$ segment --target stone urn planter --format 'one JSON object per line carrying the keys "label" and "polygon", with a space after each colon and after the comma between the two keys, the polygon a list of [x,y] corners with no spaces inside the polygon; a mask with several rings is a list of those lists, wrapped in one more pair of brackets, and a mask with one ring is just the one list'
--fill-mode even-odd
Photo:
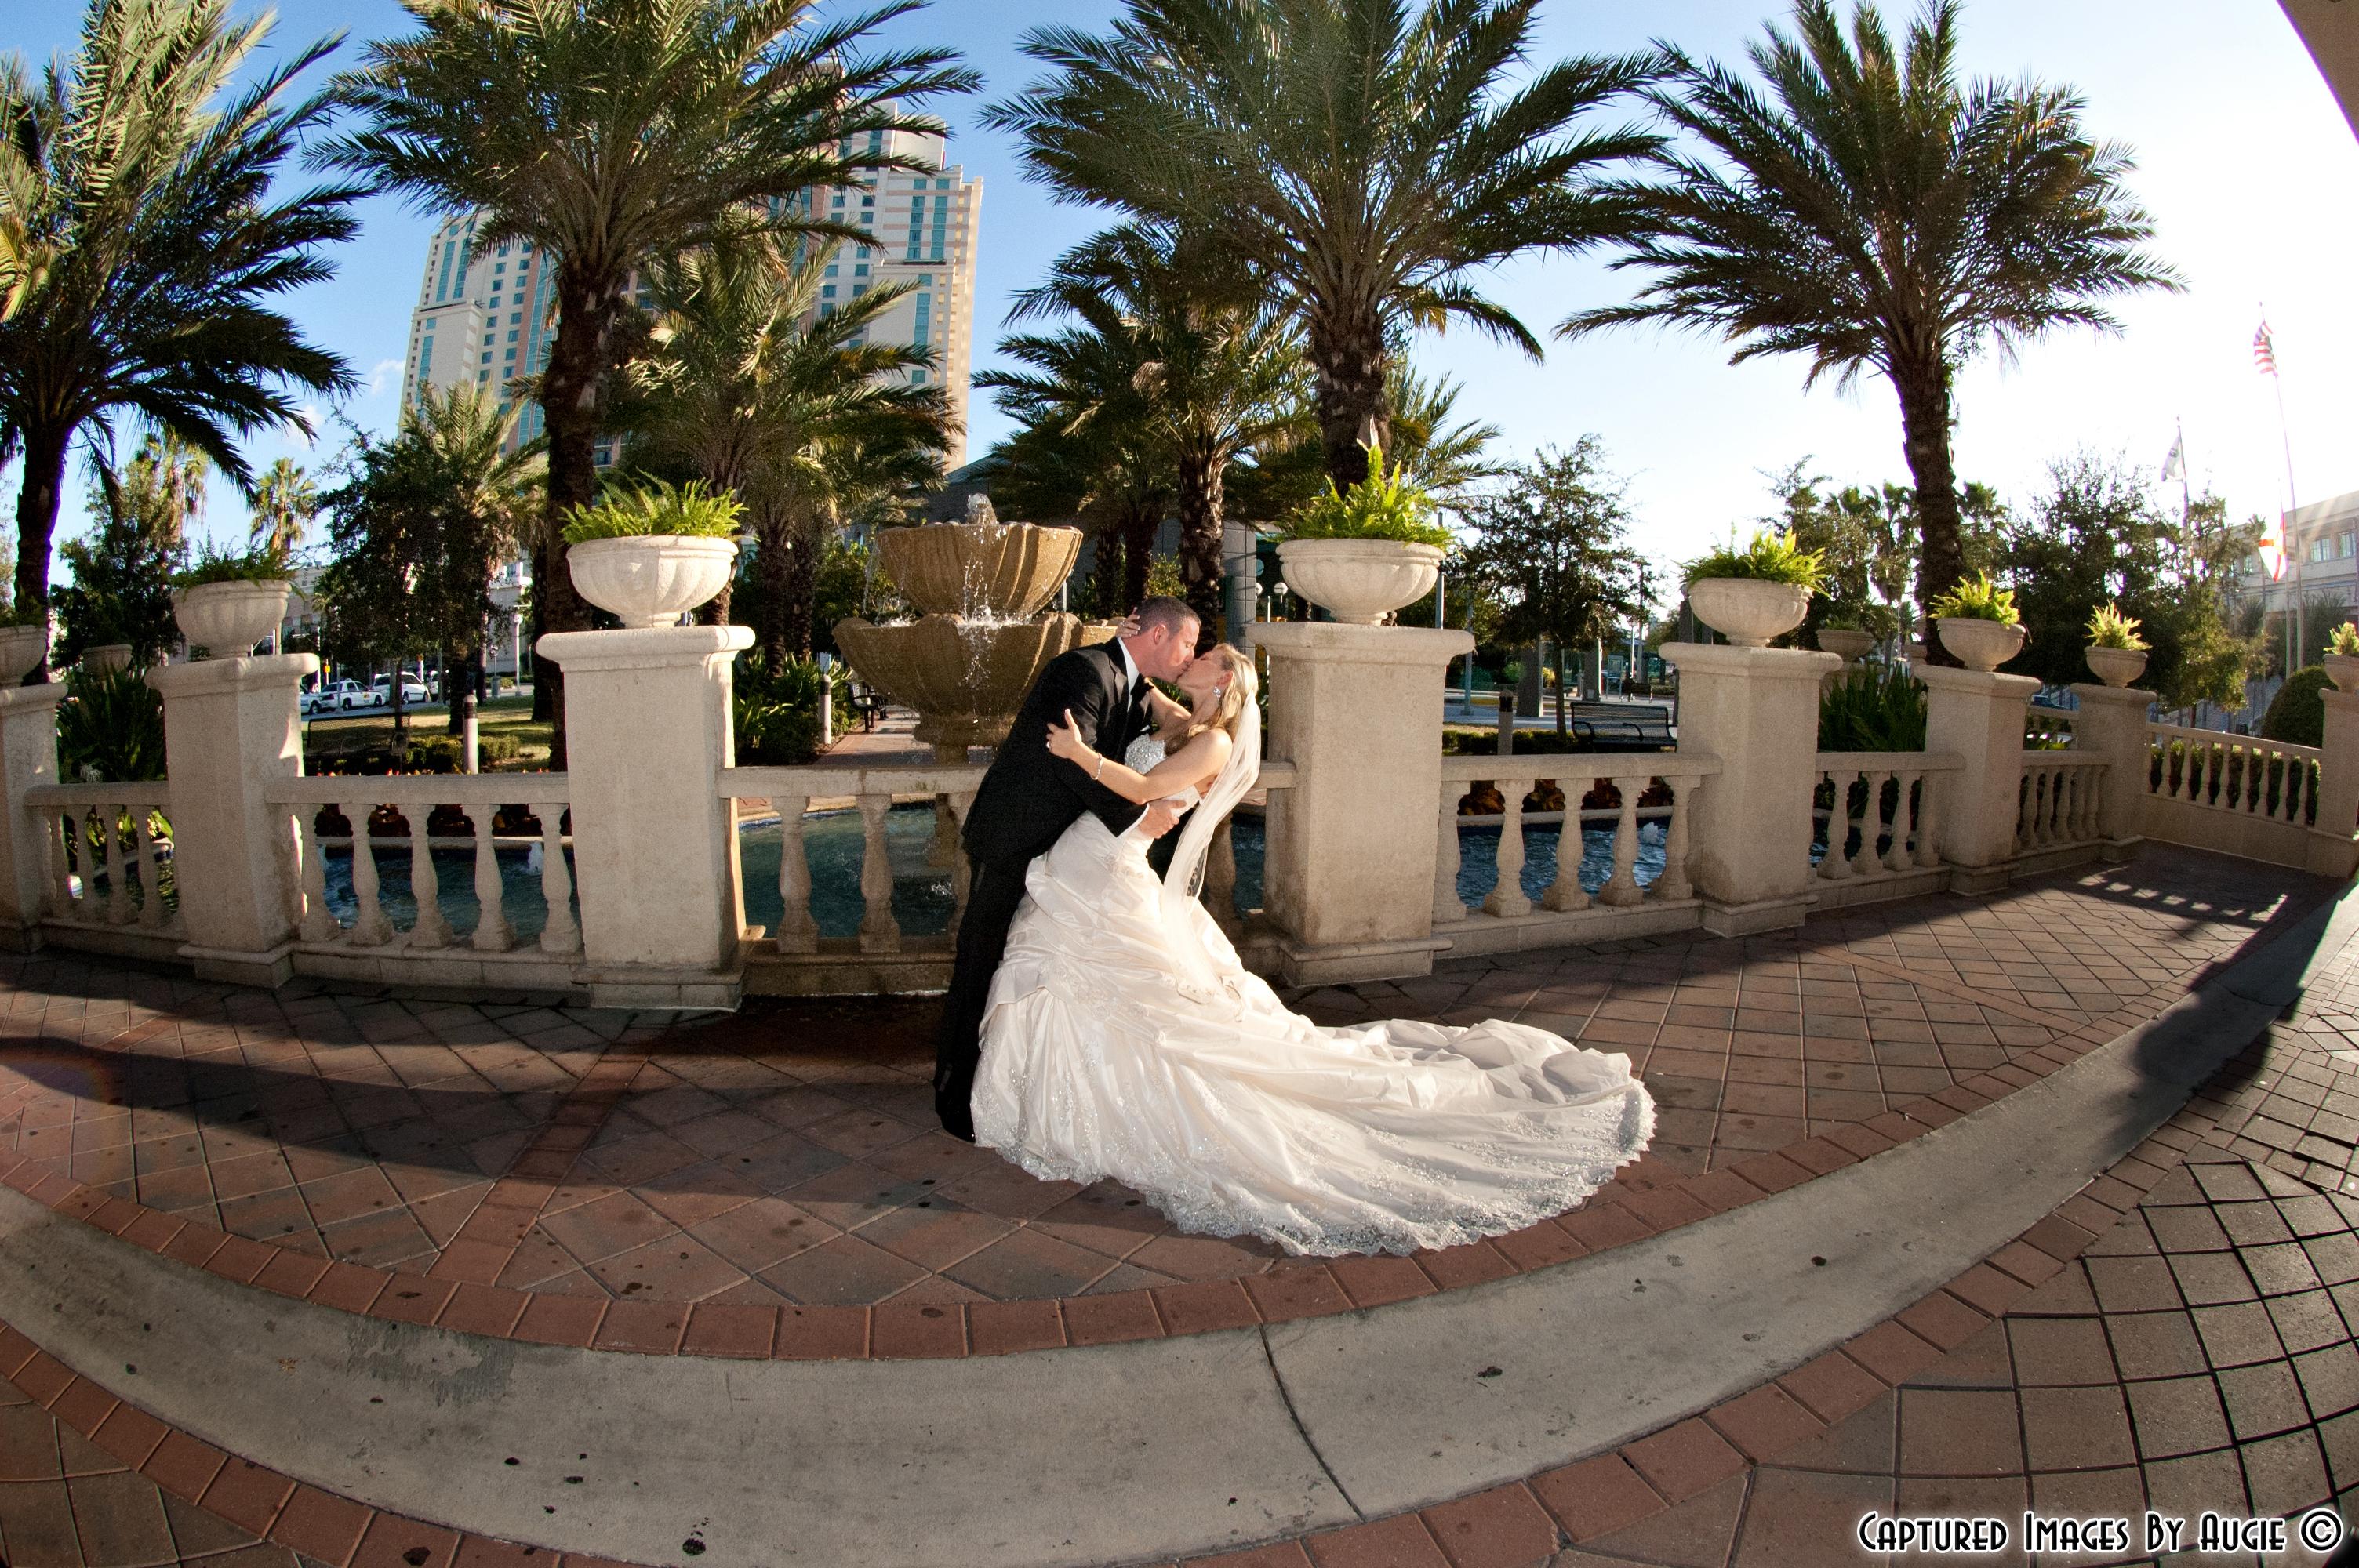
{"label": "stone urn planter", "polygon": [[1943,616],[1936,621],[1941,643],[1968,668],[1984,673],[1991,673],[2019,653],[2028,633],[2020,624],[2010,624],[1971,616]]}
{"label": "stone urn planter", "polygon": [[[2126,687],[2144,671],[2149,656],[2147,650],[2091,645],[2085,650],[2084,658],[2089,667],[2104,685],[2113,687]],[[2359,659],[2353,659],[2352,664],[2359,666]]]}
{"label": "stone urn planter", "polygon": [[49,628],[44,625],[0,627],[0,685],[12,686],[20,683],[46,656],[49,644]]}
{"label": "stone urn planter", "polygon": [[1866,655],[1875,646],[1875,640],[1872,634],[1854,629],[1823,628],[1816,634],[1819,646],[1823,651],[1835,654],[1848,665]]}
{"label": "stone urn planter", "polygon": [[2330,679],[2339,691],[2359,691],[2359,655],[2343,654],[2329,653],[2322,655],[2322,663]]}
{"label": "stone urn planter", "polygon": [[110,643],[89,646],[82,651],[79,663],[81,667],[93,674],[108,674],[129,667],[133,654],[133,645],[128,643]]}
{"label": "stone urn planter", "polygon": [[575,589],[593,605],[617,616],[627,629],[653,629],[673,625],[680,616],[715,597],[730,579],[738,546],[734,538],[721,536],[635,535],[588,540],[570,546],[566,560]]}
{"label": "stone urn planter", "polygon": [[1690,583],[1687,595],[1696,615],[1736,646],[1761,647],[1801,623],[1809,606],[1810,589],[1800,585],[1752,579],[1703,578]]}
{"label": "stone urn planter", "polygon": [[174,601],[175,617],[191,650],[202,649],[214,657],[243,657],[280,625],[293,585],[287,579],[216,581],[176,591]]}
{"label": "stone urn planter", "polygon": [[1346,538],[1285,539],[1277,548],[1288,588],[1311,603],[1330,611],[1340,623],[1360,625],[1375,625],[1383,616],[1416,601],[1433,590],[1443,552],[1435,546],[1391,540]]}

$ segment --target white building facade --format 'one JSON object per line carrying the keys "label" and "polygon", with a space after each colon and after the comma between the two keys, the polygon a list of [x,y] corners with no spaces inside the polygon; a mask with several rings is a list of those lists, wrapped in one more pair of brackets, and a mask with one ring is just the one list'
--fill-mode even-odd
{"label": "white building facade", "polygon": [[[843,241],[826,265],[819,309],[825,314],[875,288],[901,283],[909,289],[868,331],[867,340],[906,342],[933,350],[936,368],[908,373],[908,380],[946,386],[958,427],[947,466],[963,463],[973,351],[973,287],[982,182],[947,161],[947,140],[941,133],[868,132],[867,152],[902,156],[919,167],[873,173],[857,185],[807,192],[799,200],[805,211],[875,236],[868,243]],[[479,245],[480,215],[451,217],[436,230],[429,245],[407,349],[402,406],[413,408],[425,393],[467,384],[507,401],[514,380],[539,373],[548,360],[555,328],[555,258],[525,241]],[[542,413],[535,405],[518,419],[518,440],[542,433]]]}

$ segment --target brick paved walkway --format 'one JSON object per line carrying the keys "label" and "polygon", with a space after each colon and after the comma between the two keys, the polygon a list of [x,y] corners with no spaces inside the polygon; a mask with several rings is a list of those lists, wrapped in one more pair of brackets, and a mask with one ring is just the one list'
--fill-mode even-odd
{"label": "brick paved walkway", "polygon": [[[1265,1274],[1280,1254],[1258,1243],[1179,1235],[1126,1188],[1042,1183],[932,1127],[929,1000],[750,1004],[742,1015],[677,1027],[592,1010],[427,1003],[324,991],[241,991],[63,955],[0,966],[0,1151],[31,1155],[63,1175],[171,1217],[319,1258],[551,1295],[725,1305],[940,1304],[1099,1295]],[[2313,905],[2320,883],[2257,866],[2158,849],[2129,867],[2036,881],[1984,903],[1936,898],[1838,914],[1770,939],[1636,942],[1445,964],[1432,979],[1314,991],[1299,1003],[1322,1022],[1401,1015],[1462,1022],[1509,1015],[1632,1057],[1659,1103],[1658,1143],[1607,1192],[1618,1197],[1854,1127],[2079,1034],[2101,1040],[2140,1020],[2263,929]],[[584,1086],[601,1059],[620,1077],[602,1089]],[[1523,1250],[1552,1261],[1553,1234]],[[1428,1265],[1440,1285],[1466,1271]]]}
{"label": "brick paved walkway", "polygon": [[[921,1127],[926,1003],[803,1005],[669,1031],[618,1014],[250,993],[50,957],[14,965],[0,1033],[0,1142],[121,1197],[302,1250],[443,1271],[489,1216],[516,1231],[504,1268],[560,1264],[545,1290],[659,1297],[722,1281],[704,1301],[848,1287],[799,1260],[856,1245],[911,1268],[866,1275],[865,1299],[1100,1288],[1158,1273],[1187,1246],[1120,1193],[1038,1184]],[[1221,1568],[1564,1568],[1841,1563],[1861,1511],[2289,1512],[2333,1498],[2359,1519],[2359,956],[2346,949],[2268,1036],[2220,1075],[2144,1152],[2180,1170],[2128,1160],[1984,1268],[1854,1342],[1727,1405],[1579,1466],[1581,1486],[1513,1487],[1221,1562]],[[1625,1200],[1680,1170],[1728,1170],[1832,1128],[1855,1129],[2066,1039],[2112,1036],[2322,893],[2308,880],[2202,858],[2151,855],[2130,870],[2039,882],[1983,905],[1940,901],[1841,915],[1779,942],[1643,944],[1451,967],[1433,979],[1307,998],[1321,1016],[1516,1014],[1633,1054],[1686,1137],[1658,1146]],[[534,1555],[370,1511],[197,1450],[128,1406],[81,1410],[81,1389],[0,1382],[0,1560],[13,1568],[527,1562]],[[702,1275],[667,1265],[732,1214],[825,1231],[769,1265]],[[991,1275],[978,1260],[1016,1243],[1081,1269]],[[518,1181],[548,1190],[528,1225],[486,1199]],[[667,1227],[642,1237],[599,1233],[629,1208],[633,1202]],[[1265,1271],[1268,1255],[1234,1248],[1221,1269]]]}

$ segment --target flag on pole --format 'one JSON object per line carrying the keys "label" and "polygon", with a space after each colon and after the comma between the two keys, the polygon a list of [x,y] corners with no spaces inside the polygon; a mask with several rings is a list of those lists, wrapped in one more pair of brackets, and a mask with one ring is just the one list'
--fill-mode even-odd
{"label": "flag on pole", "polygon": [[2278,373],[2273,348],[2273,337],[2265,319],[2257,330],[2254,343],[2254,355],[2256,367],[2260,373],[2274,377]]}
{"label": "flag on pole", "polygon": [[2175,438],[2163,464],[2159,477],[2162,481],[2186,478],[2183,436],[2182,431]]}
{"label": "flag on pole", "polygon": [[2256,549],[2264,568],[2272,583],[2282,579],[2287,557],[2281,536],[2283,531],[2281,519],[2278,525],[2269,528],[2256,543]]}

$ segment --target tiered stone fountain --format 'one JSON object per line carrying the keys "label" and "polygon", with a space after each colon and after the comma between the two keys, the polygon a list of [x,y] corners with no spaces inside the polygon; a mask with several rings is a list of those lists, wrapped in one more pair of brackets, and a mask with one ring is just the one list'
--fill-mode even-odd
{"label": "tiered stone fountain", "polygon": [[1038,614],[1074,568],[1082,538],[1080,530],[998,521],[986,497],[971,499],[966,522],[886,529],[878,536],[886,572],[921,614],[917,622],[878,626],[854,616],[835,624],[835,640],[860,676],[920,715],[915,738],[933,747],[937,762],[964,763],[972,746],[995,746],[1005,739],[1014,714],[1045,665],[1071,648],[1108,641],[1114,628],[1063,612]]}

